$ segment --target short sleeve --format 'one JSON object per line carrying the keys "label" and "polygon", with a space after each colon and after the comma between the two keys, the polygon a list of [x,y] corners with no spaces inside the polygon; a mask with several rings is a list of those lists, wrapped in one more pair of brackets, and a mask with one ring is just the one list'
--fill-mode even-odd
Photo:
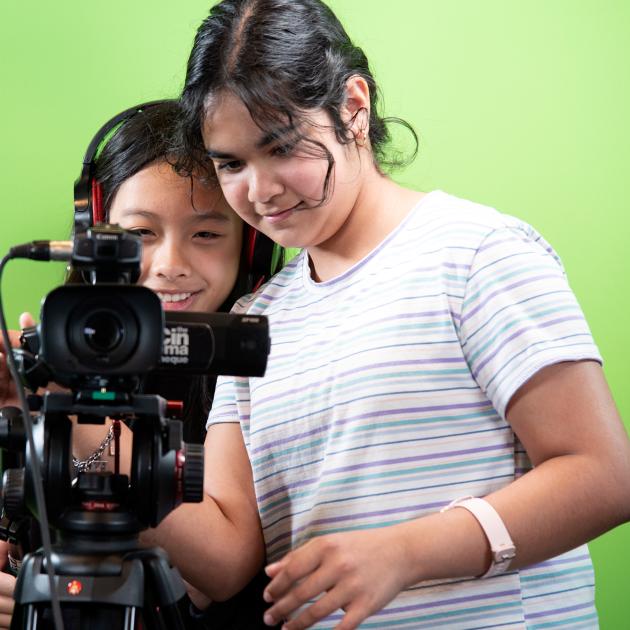
{"label": "short sleeve", "polygon": [[239,417],[236,396],[235,378],[231,377],[218,377],[212,405],[206,425],[206,431],[210,426],[218,424],[239,422]]}
{"label": "short sleeve", "polygon": [[519,223],[517,227],[505,227],[494,230],[482,242],[474,256],[468,277],[461,313],[460,336],[462,347],[470,369],[478,384],[503,418],[510,399],[519,388],[540,369],[558,362],[590,359],[601,362],[601,358],[579,305],[569,286],[560,260],[543,238],[529,226]]}
{"label": "short sleeve", "polygon": [[[247,388],[247,379],[242,377],[226,376],[218,376],[211,409],[206,424],[206,431],[213,425],[227,423],[237,423],[242,421],[239,412],[244,402],[243,390]],[[242,314],[247,312],[249,307],[255,296],[252,294],[248,294],[239,299],[234,305],[230,312],[233,314]],[[238,394],[239,388],[241,392],[241,398],[239,401]]]}

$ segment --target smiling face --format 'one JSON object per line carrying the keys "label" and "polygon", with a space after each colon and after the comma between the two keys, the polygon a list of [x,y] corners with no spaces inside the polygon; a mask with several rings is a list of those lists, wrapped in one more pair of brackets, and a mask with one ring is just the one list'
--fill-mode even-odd
{"label": "smiling face", "polygon": [[[298,129],[290,128],[275,130],[271,133],[264,131],[255,123],[243,102],[230,92],[225,92],[213,99],[203,126],[204,141],[216,169],[220,184],[227,201],[244,220],[283,246],[315,248],[323,246],[336,235],[351,213],[361,189],[362,177],[361,163],[354,146],[341,144],[337,141],[328,115],[322,111],[316,111],[309,116],[309,120]],[[330,177],[328,191],[326,187],[327,177]],[[326,150],[334,163],[325,155]]]}
{"label": "smiling face", "polygon": [[146,167],[123,182],[115,195],[109,211],[109,221],[141,235],[143,244],[142,269],[138,283],[150,288],[158,294],[165,310],[216,311],[229,295],[237,278],[242,239],[242,223],[216,188],[211,188],[194,178],[191,191],[191,180],[176,174],[170,165],[164,162],[157,162]]}

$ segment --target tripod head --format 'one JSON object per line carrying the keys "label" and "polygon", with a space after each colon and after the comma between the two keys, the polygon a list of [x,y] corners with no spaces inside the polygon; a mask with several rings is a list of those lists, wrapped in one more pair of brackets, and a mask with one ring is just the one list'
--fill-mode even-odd
{"label": "tripod head", "polygon": [[[44,484],[47,511],[51,525],[63,536],[78,534],[103,535],[134,534],[147,527],[154,527],[182,501],[193,502],[201,500],[203,483],[203,452],[201,444],[183,444],[181,421],[166,416],[167,402],[159,396],[120,394],[112,400],[97,400],[88,392],[48,393],[41,399],[30,397],[34,406],[41,401],[41,408],[34,416],[34,436]],[[107,417],[124,422],[133,432],[133,450],[130,475],[81,471],[73,479],[71,473],[72,422],[68,416],[76,416],[81,422],[103,423]],[[32,488],[30,453],[24,452],[24,468],[9,468],[4,475],[4,512],[13,520],[21,518],[30,513],[37,517]],[[23,417],[16,408],[5,408],[0,419],[0,447],[24,449]]]}

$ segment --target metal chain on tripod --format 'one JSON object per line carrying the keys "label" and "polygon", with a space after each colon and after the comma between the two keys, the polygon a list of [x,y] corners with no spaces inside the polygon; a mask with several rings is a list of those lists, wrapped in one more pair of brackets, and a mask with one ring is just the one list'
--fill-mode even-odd
{"label": "metal chain on tripod", "polygon": [[78,472],[85,472],[90,469],[93,464],[97,461],[111,442],[114,436],[114,429],[112,424],[109,429],[107,434],[99,446],[88,458],[81,460],[73,457],[73,466],[76,468]]}

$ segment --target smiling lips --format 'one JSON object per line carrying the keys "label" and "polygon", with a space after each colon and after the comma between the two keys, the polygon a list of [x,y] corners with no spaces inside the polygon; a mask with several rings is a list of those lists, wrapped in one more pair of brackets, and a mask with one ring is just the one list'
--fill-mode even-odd
{"label": "smiling lips", "polygon": [[261,215],[263,219],[271,223],[276,223],[284,220],[289,217],[292,213],[300,208],[301,202],[286,210],[264,215]]}
{"label": "smiling lips", "polygon": [[156,292],[162,304],[164,310],[185,310],[189,308],[198,292],[187,292],[169,293],[157,291]]}

